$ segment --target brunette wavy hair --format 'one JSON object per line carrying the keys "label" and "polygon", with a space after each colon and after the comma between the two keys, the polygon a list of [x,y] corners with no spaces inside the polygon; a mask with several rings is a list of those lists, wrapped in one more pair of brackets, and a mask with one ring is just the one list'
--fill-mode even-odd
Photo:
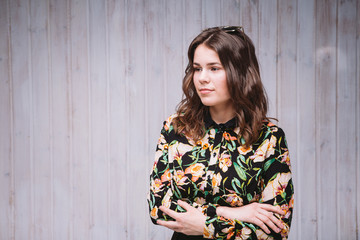
{"label": "brunette wavy hair", "polygon": [[177,117],[173,119],[174,128],[177,133],[184,133],[190,136],[196,141],[204,137],[205,133],[204,120],[205,114],[209,111],[207,106],[203,105],[196,91],[193,79],[194,72],[193,61],[195,51],[198,46],[203,44],[217,53],[226,73],[228,89],[236,112],[237,125],[240,129],[240,136],[246,141],[241,143],[248,147],[254,143],[258,138],[264,120],[268,120],[266,116],[268,109],[268,101],[260,76],[259,67],[255,52],[255,48],[250,38],[244,32],[242,27],[214,27],[202,31],[191,43],[188,50],[188,63],[182,85],[183,93],[183,98],[177,107]]}

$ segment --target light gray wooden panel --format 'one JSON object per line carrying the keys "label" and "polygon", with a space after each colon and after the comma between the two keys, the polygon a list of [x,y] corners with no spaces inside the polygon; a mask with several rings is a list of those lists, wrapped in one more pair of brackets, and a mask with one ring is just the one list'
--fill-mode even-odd
{"label": "light gray wooden panel", "polygon": [[221,25],[221,1],[213,0],[202,0],[202,9],[201,7],[202,12],[201,17],[202,15],[202,29],[213,27]]}
{"label": "light gray wooden panel", "polygon": [[90,159],[91,149],[90,150],[92,130],[90,126],[90,97],[89,54],[89,25],[88,21],[89,7],[87,0],[70,1],[70,51],[71,67],[70,71],[71,87],[71,107],[72,119],[71,124],[72,144],[71,148],[72,164],[72,187],[73,191],[72,202],[73,239],[90,239],[91,234],[90,231],[93,226],[91,216],[92,209],[91,200],[91,163]]}
{"label": "light gray wooden panel", "polygon": [[221,18],[221,24],[219,25],[226,26],[239,26],[243,25],[243,24],[240,19],[241,19],[240,12],[241,14],[240,7],[240,0],[222,0],[221,3],[221,13],[222,11]]}
{"label": "light gray wooden panel", "polygon": [[14,231],[14,236],[19,239],[34,239],[34,230],[32,227],[35,223],[34,214],[33,177],[33,142],[32,91],[32,82],[30,68],[31,59],[30,55],[29,26],[28,22],[30,9],[29,8],[28,2],[16,1],[10,1],[11,40],[11,72],[13,88],[12,98],[13,106],[13,156],[14,192],[14,225],[12,231]]}
{"label": "light gray wooden panel", "polygon": [[146,228],[144,229],[148,222],[148,207],[145,201],[148,189],[147,180],[149,173],[146,162],[147,157],[145,148],[146,144],[146,130],[145,100],[145,74],[144,70],[146,65],[144,56],[145,50],[145,17],[146,13],[145,8],[145,1],[128,1],[127,16],[127,37],[130,43],[128,51],[128,71],[126,76],[129,83],[129,111],[127,114],[129,118],[127,145],[128,156],[127,161],[128,167],[126,175],[127,181],[127,192],[126,196],[127,206],[127,224],[128,234],[127,239],[146,239],[147,235]]}
{"label": "light gray wooden panel", "polygon": [[356,103],[356,121],[355,119],[356,126],[356,130],[357,141],[356,139],[357,145],[356,147],[357,151],[357,159],[356,157],[357,165],[357,175],[356,173],[357,179],[356,178],[357,186],[357,196],[356,200],[357,204],[357,239],[360,240],[360,203],[359,205],[360,199],[360,184],[358,184],[360,181],[360,36],[360,1],[357,1],[357,11],[356,22],[357,20],[356,29],[356,36],[357,36],[356,40],[357,58],[356,63],[357,61],[356,74],[355,76],[356,80],[356,98],[357,96]]}
{"label": "light gray wooden panel", "polygon": [[[144,84],[145,94],[144,99],[145,115],[144,124],[146,131],[142,135],[146,138],[144,144],[146,159],[151,160],[144,162],[145,169],[152,169],[155,148],[162,124],[165,119],[165,109],[167,105],[167,86],[169,82],[165,76],[167,71],[172,71],[172,69],[167,66],[167,62],[171,59],[166,59],[166,48],[165,33],[167,25],[165,7],[166,1],[161,0],[155,5],[148,1],[144,1],[146,10],[145,19],[145,47],[143,58],[145,59],[145,75]],[[145,235],[150,239],[164,239],[164,234],[166,234],[166,229],[153,226],[149,216],[145,215],[146,221]],[[149,186],[149,176],[146,180],[147,186]],[[174,28],[174,30],[178,30],[180,28]],[[149,175],[149,171],[147,171],[147,177]]]}
{"label": "light gray wooden panel", "polygon": [[128,50],[129,44],[127,40],[126,1],[111,0],[107,2],[108,15],[108,48],[109,94],[109,105],[110,113],[109,118],[110,160],[110,181],[109,185],[110,190],[109,197],[110,210],[109,217],[109,239],[118,240],[119,238],[126,239],[127,229],[127,219],[126,215],[127,209],[127,201],[126,197],[127,181],[126,177],[128,151],[127,153],[128,125],[129,123],[127,115],[128,111],[128,84],[126,79]]}
{"label": "light gray wooden panel", "polygon": [[315,71],[316,66],[315,59],[315,37],[314,32],[316,31],[315,20],[315,4],[304,1],[298,1],[298,7],[297,12],[298,16],[297,43],[297,88],[298,102],[297,127],[296,131],[297,145],[292,147],[297,148],[296,163],[297,168],[293,171],[295,187],[295,206],[293,226],[291,232],[291,236],[295,239],[313,239],[317,234],[317,226],[316,205],[317,188],[316,183],[317,168],[316,167],[316,142],[315,138],[316,126],[316,92]]}
{"label": "light gray wooden panel", "polygon": [[69,9],[66,1],[50,0],[49,17],[49,61],[50,73],[49,80],[50,92],[49,101],[50,107],[51,143],[52,173],[52,182],[53,199],[52,203],[53,219],[53,239],[72,239],[72,189],[71,184],[72,178],[72,162],[71,147],[72,137],[70,123],[72,114],[70,110],[71,96],[71,92],[69,74],[70,70],[69,47],[69,31],[67,18]]}
{"label": "light gray wooden panel", "polygon": [[259,36],[259,31],[258,33],[259,25],[259,10],[258,12],[259,4],[259,0],[243,0],[245,1],[240,1],[240,8],[241,24],[244,28],[244,30],[246,33],[251,39],[254,45],[256,50],[256,54],[258,54],[258,50],[259,42],[258,44]]}
{"label": "light gray wooden panel", "polygon": [[32,218],[36,224],[33,225],[34,239],[44,240],[52,238],[52,212],[53,193],[52,188],[53,184],[52,177],[53,168],[52,163],[50,137],[51,132],[50,127],[50,108],[51,100],[49,91],[51,91],[49,83],[49,76],[48,29],[47,25],[48,5],[34,1],[30,1],[29,12],[30,10],[30,17],[29,21],[30,27],[30,62],[32,85],[30,90],[32,97],[31,105],[33,122],[31,135],[33,140],[31,154],[33,159],[32,176],[32,184],[33,206],[34,210]]}
{"label": "light gray wooden panel", "polygon": [[[294,179],[293,179],[296,189],[296,180],[299,168],[297,155],[298,149],[297,129],[299,117],[298,116],[298,103],[299,101],[297,93],[298,80],[297,77],[297,10],[297,4],[295,0],[289,1],[283,0],[285,1],[278,1],[278,16],[277,33],[278,37],[277,42],[277,49],[278,53],[277,62],[277,110],[279,122],[279,126],[284,130],[289,149],[291,162],[291,168]],[[294,219],[293,225],[296,225],[296,212],[294,211]],[[290,230],[296,235],[298,231],[294,228]]]}
{"label": "light gray wooden panel", "polygon": [[184,5],[184,1],[170,0],[165,0],[165,7],[164,11],[166,14],[164,29],[164,45],[163,49],[164,53],[163,57],[164,59],[164,69],[165,101],[165,117],[175,112],[175,108],[182,98],[182,82],[186,66],[183,62],[183,58],[186,58],[187,54],[187,46],[184,48],[184,38],[185,24],[184,17],[187,10]]}
{"label": "light gray wooden panel", "polygon": [[260,1],[259,4],[259,39],[257,48],[260,71],[261,76],[268,98],[269,103],[269,107],[268,116],[275,118],[277,117],[277,66],[277,18],[278,13],[277,4],[277,0],[271,0],[269,1]]}
{"label": "light gray wooden panel", "polygon": [[316,7],[317,11],[316,18],[316,90],[317,97],[316,102],[316,141],[317,177],[316,181],[318,190],[317,194],[318,236],[319,239],[330,239],[337,235],[337,230],[335,227],[329,228],[329,226],[337,226],[337,212],[333,210],[337,205],[336,196],[337,198],[336,189],[336,160],[336,120],[334,112],[336,111],[336,27],[336,16],[337,6],[336,1],[330,0],[316,1]]}
{"label": "light gray wooden panel", "polygon": [[[150,3],[143,1],[106,1],[80,0],[59,2],[51,0],[46,4],[38,0],[18,1],[1,1],[0,53],[1,59],[0,95],[1,121],[0,151],[1,159],[0,170],[2,174],[1,189],[6,193],[1,196],[1,208],[5,210],[6,217],[0,216],[1,238],[30,239],[98,239],[101,234],[101,239],[167,239],[172,235],[170,230],[152,225],[147,211],[146,198],[149,170],[153,157],[153,149],[163,120],[175,107],[181,94],[179,87],[187,61],[186,53],[189,42],[205,27],[219,25],[243,25],[254,41],[259,55],[262,77],[270,99],[270,117],[279,110],[280,126],[284,127],[288,138],[295,180],[296,208],[290,239],[327,239],[334,236],[356,238],[356,218],[359,226],[359,175],[360,169],[359,140],[360,99],[359,86],[359,17],[360,1],[254,1],[157,1]],[[296,55],[296,61],[290,58],[294,51]],[[161,97],[152,93],[165,92]],[[277,56],[277,45],[280,53],[286,53]]]}
{"label": "light gray wooden panel", "polygon": [[360,1],[357,1],[357,13],[356,20],[357,24],[356,25],[356,46],[357,54],[356,61],[357,63],[355,79],[356,77],[356,121],[355,119],[356,126],[356,130],[357,141],[356,139],[357,145],[356,147],[357,151],[357,156],[356,160],[357,164],[356,170],[357,168],[357,175],[356,173],[357,179],[356,178],[357,186],[357,196],[356,200],[357,204],[356,209],[357,207],[357,240],[360,240],[360,203],[359,205],[360,199],[360,183],[359,185],[360,179],[360,36]]}
{"label": "light gray wooden panel", "polygon": [[13,166],[12,155],[12,122],[13,118],[12,113],[12,84],[10,74],[10,40],[8,1],[0,1],[0,78],[0,160],[0,187],[2,196],[0,198],[0,207],[1,211],[0,218],[0,239],[11,239],[13,236],[13,224],[14,220],[13,207],[13,195],[12,197],[13,189],[13,174],[12,170]]}
{"label": "light gray wooden panel", "polygon": [[[337,234],[338,239],[349,239],[356,235],[356,225],[357,213],[352,209],[356,209],[356,167],[356,152],[352,150],[356,148],[356,138],[360,137],[356,135],[356,127],[354,119],[356,119],[356,77],[356,52],[352,46],[356,46],[356,0],[345,1],[338,3],[337,18],[337,50],[336,54],[337,58],[337,83],[336,87],[337,103],[336,119],[337,125],[336,139],[337,179],[337,203],[339,207],[337,209]],[[346,208],[340,207],[344,201],[346,204]]]}
{"label": "light gray wooden panel", "polygon": [[89,55],[90,105],[90,127],[91,131],[90,142],[90,188],[90,219],[92,227],[90,230],[92,239],[108,239],[109,194],[109,153],[108,149],[109,141],[108,135],[109,135],[109,80],[107,70],[107,45],[108,31],[106,23],[106,16],[107,12],[106,5],[106,1],[90,0],[88,16],[89,22]]}

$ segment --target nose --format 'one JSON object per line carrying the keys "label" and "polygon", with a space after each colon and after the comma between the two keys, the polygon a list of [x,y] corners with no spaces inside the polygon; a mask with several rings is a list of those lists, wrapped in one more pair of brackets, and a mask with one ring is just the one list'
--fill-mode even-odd
{"label": "nose", "polygon": [[209,81],[209,77],[206,70],[202,70],[201,72],[200,70],[199,77],[199,82],[202,83],[208,83]]}

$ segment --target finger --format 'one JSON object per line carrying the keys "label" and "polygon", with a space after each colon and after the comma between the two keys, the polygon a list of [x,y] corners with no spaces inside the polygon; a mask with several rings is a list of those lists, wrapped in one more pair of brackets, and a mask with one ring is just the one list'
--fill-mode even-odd
{"label": "finger", "polygon": [[168,221],[158,220],[157,223],[158,224],[165,227],[175,231],[179,228],[179,224],[175,221]]}
{"label": "finger", "polygon": [[266,225],[261,220],[257,219],[254,221],[255,225],[259,226],[265,233],[270,234],[270,231]]}
{"label": "finger", "polygon": [[260,212],[259,213],[264,215],[268,218],[276,225],[281,229],[284,227],[281,220],[276,217],[273,212],[270,212],[263,209],[262,209],[258,211]]}
{"label": "finger", "polygon": [[177,219],[178,215],[177,215],[178,213],[170,209],[163,206],[160,206],[159,209],[166,214],[171,217],[175,219]]}
{"label": "finger", "polygon": [[279,207],[281,206],[276,206],[269,204],[260,204],[260,208],[264,209],[268,211],[270,211],[274,213],[279,213],[277,214],[285,215],[285,212]]}
{"label": "finger", "polygon": [[177,201],[177,202],[179,206],[180,206],[186,210],[187,211],[193,210],[192,209],[193,207],[191,205],[184,201],[180,200]]}
{"label": "finger", "polygon": [[265,224],[271,229],[275,232],[277,233],[280,232],[281,229],[276,226],[271,220],[270,218],[265,215],[261,214],[258,214],[257,217],[259,220]]}

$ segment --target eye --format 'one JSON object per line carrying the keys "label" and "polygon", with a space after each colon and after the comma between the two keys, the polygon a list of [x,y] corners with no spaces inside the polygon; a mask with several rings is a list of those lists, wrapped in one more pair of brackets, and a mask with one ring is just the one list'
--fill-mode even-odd
{"label": "eye", "polygon": [[198,67],[194,67],[193,70],[194,68],[194,72],[198,72],[202,70],[202,69]]}
{"label": "eye", "polygon": [[211,71],[218,71],[220,69],[217,67],[213,67],[212,66]]}

